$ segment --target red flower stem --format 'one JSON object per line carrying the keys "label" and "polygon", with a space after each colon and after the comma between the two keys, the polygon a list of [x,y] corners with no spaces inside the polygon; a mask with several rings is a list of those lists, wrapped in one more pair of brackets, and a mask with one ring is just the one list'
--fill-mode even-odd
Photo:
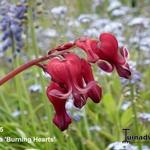
{"label": "red flower stem", "polygon": [[48,55],[46,55],[42,57],[32,60],[28,62],[27,63],[20,66],[14,70],[10,72],[0,80],[0,86],[15,76],[25,70],[35,65],[39,66],[40,68],[41,66],[39,63],[47,60],[48,59],[55,57],[59,55],[63,55],[61,54],[68,52],[68,50],[69,50],[75,47],[76,46],[66,49],[62,50],[64,51],[57,51],[59,52],[55,54],[51,53]]}
{"label": "red flower stem", "polygon": [[29,68],[29,67],[33,67],[32,66],[37,64],[38,63],[46,60],[50,58],[52,56],[47,55],[42,57],[41,57],[30,61],[25,64],[24,64],[20,66],[14,70],[10,72],[0,80],[0,86],[15,76],[21,72]]}

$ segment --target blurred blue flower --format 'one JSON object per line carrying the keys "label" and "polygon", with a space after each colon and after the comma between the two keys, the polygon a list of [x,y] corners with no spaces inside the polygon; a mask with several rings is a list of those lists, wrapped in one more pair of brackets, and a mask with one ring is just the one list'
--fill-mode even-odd
{"label": "blurred blue flower", "polygon": [[73,116],[73,120],[77,122],[80,121],[81,117],[80,114],[74,113]]}
{"label": "blurred blue flower", "polygon": [[67,13],[68,9],[66,6],[57,6],[59,7],[55,7],[51,9],[51,13],[55,16],[53,17],[59,17],[64,18],[65,14]]}
{"label": "blurred blue flower", "polygon": [[150,113],[142,112],[144,113],[139,113],[139,116],[138,116],[141,121],[144,122],[150,122]]}
{"label": "blurred blue flower", "polygon": [[[139,149],[137,145],[132,145],[129,143],[125,143],[117,141],[117,142],[112,143],[108,145],[108,150],[138,150]],[[148,146],[144,145],[142,145],[142,150],[149,150]]]}
{"label": "blurred blue flower", "polygon": [[114,150],[122,150],[120,149],[125,150],[137,150],[136,147],[135,147],[132,145],[128,143],[124,143],[120,142],[117,141],[117,142],[112,143],[108,145],[108,149],[111,150],[109,149]]}
{"label": "blurred blue flower", "polygon": [[42,88],[40,84],[34,84],[30,86],[29,89],[29,90],[31,93],[38,92],[40,93],[42,90]]}
{"label": "blurred blue flower", "polygon": [[89,129],[91,131],[95,131],[99,132],[101,129],[102,128],[98,125],[93,125],[95,126],[90,126]]}
{"label": "blurred blue flower", "polygon": [[122,111],[126,111],[131,105],[131,102],[129,101],[124,101],[122,104],[121,109]]}
{"label": "blurred blue flower", "polygon": [[26,1],[27,0],[20,0],[20,4],[16,5],[11,4],[6,1],[5,4],[3,1],[3,8],[1,5],[0,11],[4,11],[6,13],[0,13],[1,20],[0,23],[2,33],[1,38],[1,43],[0,52],[2,53],[9,49],[11,46],[15,47],[14,51],[18,50],[17,51],[22,49],[24,45],[22,37],[23,29],[22,23],[22,19],[24,19],[25,15],[25,14],[27,11],[27,6],[25,5]]}
{"label": "blurred blue flower", "polygon": [[121,82],[123,86],[125,86],[129,84],[129,81],[131,85],[132,84],[138,84],[138,86],[141,82],[142,74],[138,71],[134,69],[133,71],[132,69],[132,75],[130,81],[122,78],[121,77]]}

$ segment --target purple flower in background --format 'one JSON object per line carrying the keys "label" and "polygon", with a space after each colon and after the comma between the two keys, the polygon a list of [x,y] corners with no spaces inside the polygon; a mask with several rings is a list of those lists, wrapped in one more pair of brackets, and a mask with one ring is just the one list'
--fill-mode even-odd
{"label": "purple flower in background", "polygon": [[122,78],[121,77],[121,82],[123,86],[127,86],[129,83],[130,81],[130,84],[138,84],[138,86],[141,82],[142,74],[138,71],[136,69],[132,70],[134,69],[130,70],[132,71],[132,75],[130,79],[131,80],[129,80]]}
{"label": "purple flower in background", "polygon": [[25,17],[24,14],[26,13],[27,9],[28,8],[24,5],[22,4],[26,2],[24,0],[24,2],[16,7],[14,13],[15,11],[15,17],[19,19],[23,19]]}
{"label": "purple flower in background", "polygon": [[146,112],[148,113],[144,112],[143,113],[139,113],[138,118],[139,116],[139,119],[143,122],[150,122],[150,113]]}
{"label": "purple flower in background", "polygon": [[23,30],[22,19],[26,18],[25,17],[25,13],[27,12],[27,6],[25,4],[26,1],[24,0],[20,0],[20,4],[16,5],[11,4],[6,1],[1,2],[2,5],[4,5],[0,7],[0,12],[3,11],[3,13],[0,13],[1,18],[0,22],[1,32],[2,30],[1,41],[2,41],[1,43],[0,52],[3,53],[11,47],[13,47],[13,52],[17,51],[17,52],[21,50],[22,49],[24,45],[22,37]]}

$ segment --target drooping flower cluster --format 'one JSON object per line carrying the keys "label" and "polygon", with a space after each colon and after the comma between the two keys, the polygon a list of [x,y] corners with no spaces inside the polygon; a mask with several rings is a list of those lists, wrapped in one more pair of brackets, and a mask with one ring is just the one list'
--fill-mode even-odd
{"label": "drooping flower cluster", "polygon": [[100,101],[101,95],[101,87],[97,85],[97,84],[94,80],[91,67],[89,63],[83,59],[80,58],[76,55],[72,53],[68,53],[70,54],[65,54],[62,59],[60,58],[54,58],[49,61],[47,65],[47,73],[51,74],[52,80],[52,81],[47,90],[47,95],[54,106],[56,113],[56,114],[53,120],[56,125],[62,130],[66,129],[71,122],[71,120],[65,109],[65,105],[68,97],[72,94],[74,99],[74,105],[79,108],[80,108],[84,105],[85,105],[87,98],[90,97],[93,101],[97,103]]}
{"label": "drooping flower cluster", "polygon": [[[71,97],[73,98],[73,102],[74,106],[78,108],[82,108],[86,103],[87,99],[90,98],[96,103],[100,102],[102,95],[102,91],[101,86],[98,85],[94,78],[90,62],[91,63],[97,64],[101,69],[107,72],[112,72],[115,68],[119,76],[129,79],[131,75],[131,71],[127,62],[128,53],[126,47],[118,48],[118,42],[116,38],[112,34],[108,33],[104,33],[100,35],[99,40],[94,40],[88,37],[80,38],[73,42],[68,42],[50,50],[47,55],[35,59],[23,65],[9,73],[5,77],[0,80],[0,86],[6,82],[10,79],[24,70],[30,67],[35,65],[43,69],[47,73],[51,76],[51,82],[48,86],[47,91],[47,95],[50,101],[53,105],[56,113],[53,119],[53,121],[58,128],[62,131],[66,129],[71,122],[71,118],[67,112],[65,107],[67,100]],[[83,50],[88,54],[86,59],[81,58],[75,54],[70,51],[73,47],[79,48]],[[42,64],[41,62],[45,61],[48,60],[48,64]]]}
{"label": "drooping flower cluster", "polygon": [[81,58],[73,53],[69,52],[65,53],[59,57],[55,57],[49,60],[48,64],[46,65],[44,69],[47,73],[51,75],[52,82],[49,85],[47,89],[47,95],[50,101],[54,106],[56,113],[53,119],[53,121],[57,127],[61,129],[62,131],[66,129],[71,122],[71,118],[67,113],[65,108],[66,102],[69,96],[72,95],[73,99],[74,106],[78,108],[82,108],[86,103],[88,97],[92,99],[96,104],[100,101],[102,94],[102,90],[100,86],[96,82],[94,79],[90,63],[95,63],[103,70],[107,72],[112,72],[115,67],[120,77],[129,78],[131,74],[127,60],[128,53],[126,47],[118,48],[118,43],[116,38],[112,34],[108,33],[104,33],[100,35],[99,41],[91,39],[87,37],[81,38],[77,40],[73,43],[69,43],[59,46],[48,53],[50,54],[54,51],[63,51],[70,48],[74,46],[79,47],[87,53],[87,60]]}
{"label": "drooping flower cluster", "polygon": [[20,51],[22,49],[23,45],[22,32],[23,30],[22,21],[25,17],[25,13],[27,12],[27,6],[25,5],[26,1],[27,0],[21,0],[19,4],[18,5],[14,5],[10,4],[7,2],[7,5],[6,10],[1,13],[1,19],[0,24],[2,33],[1,37],[1,41],[0,52],[2,53],[6,51],[9,47],[13,47],[14,49],[12,50],[16,51]]}
{"label": "drooping flower cluster", "polygon": [[127,49],[125,47],[119,48],[118,47],[118,42],[116,38],[111,34],[107,33],[104,33],[100,35],[99,40],[93,40],[87,37],[78,39],[76,42],[76,45],[87,53],[88,61],[92,63],[97,63],[98,66],[103,70],[107,72],[112,72],[115,67],[120,77],[129,78],[131,74],[128,63],[127,64],[128,53]]}

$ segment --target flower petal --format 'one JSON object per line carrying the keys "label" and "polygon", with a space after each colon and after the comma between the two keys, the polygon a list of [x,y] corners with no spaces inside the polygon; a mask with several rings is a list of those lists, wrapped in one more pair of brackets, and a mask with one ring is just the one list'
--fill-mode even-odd
{"label": "flower petal", "polygon": [[104,54],[106,56],[111,59],[113,59],[114,56],[117,55],[118,51],[118,42],[116,38],[112,34],[108,33],[102,33],[99,38],[100,42],[100,49]]}
{"label": "flower petal", "polygon": [[116,65],[116,69],[120,77],[127,78],[128,80],[131,76],[131,72],[128,64],[123,65],[122,66],[120,65]]}
{"label": "flower petal", "polygon": [[89,90],[88,95],[93,101],[93,102],[98,103],[100,102],[102,95],[102,90],[100,86],[96,85],[91,89]]}
{"label": "flower petal", "polygon": [[47,74],[48,72],[51,76],[53,81],[59,83],[59,84],[63,84],[68,88],[70,84],[70,82],[69,84],[70,78],[66,64],[66,60],[61,60],[58,58],[54,58],[50,60],[49,61],[47,67]]}
{"label": "flower petal", "polygon": [[97,63],[98,66],[103,70],[109,73],[113,71],[114,67],[114,65],[109,63],[108,61],[102,60],[98,60]]}
{"label": "flower petal", "polygon": [[108,42],[112,44],[113,47],[114,45],[114,49],[117,50],[118,48],[118,42],[115,36],[109,33],[102,33],[99,38],[100,41],[103,42]]}
{"label": "flower petal", "polygon": [[[84,79],[86,83],[88,83],[92,81],[94,81],[94,79],[92,71],[91,66],[86,60],[82,59],[82,74]],[[102,93],[102,91],[101,87],[100,87],[96,84],[90,89],[89,90],[87,95],[96,103],[98,103],[100,101]]]}
{"label": "flower petal", "polygon": [[85,59],[81,59],[82,67],[82,74],[85,81],[87,83],[94,80],[93,74],[92,71],[91,66]]}
{"label": "flower petal", "polygon": [[73,88],[70,88],[67,93],[63,93],[60,91],[56,89],[51,90],[48,94],[52,96],[56,97],[60,99],[66,99],[71,95],[72,89]]}
{"label": "flower petal", "polygon": [[76,107],[81,109],[86,103],[87,97],[88,96],[76,93],[73,93],[74,100],[74,104]]}
{"label": "flower petal", "polygon": [[127,49],[124,45],[120,50],[121,55],[125,58],[128,58],[129,56],[129,54]]}
{"label": "flower petal", "polygon": [[86,94],[92,87],[93,89],[93,85],[94,87],[97,82],[95,81],[91,81],[85,86],[87,87],[82,88],[78,86],[74,81],[74,85],[76,89],[77,89],[80,94]]}
{"label": "flower petal", "polygon": [[66,60],[66,67],[68,70],[68,74],[69,72],[71,82],[74,82],[72,80],[75,78],[79,78],[81,81],[82,76],[81,78],[81,61],[80,57],[79,57],[76,55],[72,53],[68,53],[70,54],[67,54],[64,56]]}
{"label": "flower petal", "polygon": [[128,57],[128,52],[126,48],[127,47],[121,47],[123,48],[119,48],[118,51],[118,56],[117,54],[114,60],[115,63],[121,65],[125,65]]}
{"label": "flower petal", "polygon": [[69,53],[71,54],[67,54],[65,57],[67,60],[67,65],[69,72],[69,73],[71,76],[71,81],[72,79],[71,83],[72,87],[76,88],[72,90],[76,90],[75,91],[77,90],[80,94],[86,94],[90,88],[91,89],[96,83],[96,81],[91,80],[91,81],[87,83],[86,87],[83,87],[83,81],[81,84],[82,78],[82,69],[84,69],[80,67],[82,67],[82,61],[77,55],[73,54]]}
{"label": "flower petal", "polygon": [[69,124],[71,123],[71,119],[69,115],[66,113],[62,113],[64,114],[58,115],[56,114],[53,119],[54,124],[62,131],[63,131],[68,128]]}
{"label": "flower petal", "polygon": [[55,89],[63,93],[65,93],[65,89],[61,88],[57,83],[52,82],[50,85],[49,87],[48,85],[47,91],[47,95],[50,101],[53,105],[55,109],[56,113],[53,119],[54,124],[62,131],[68,128],[68,126],[71,122],[71,119],[67,113],[65,108],[66,100],[68,99],[60,99],[56,97],[52,96],[48,93],[52,92],[50,91]]}
{"label": "flower petal", "polygon": [[77,47],[81,48],[82,49],[86,52],[88,61],[93,63],[97,61],[99,58],[96,53],[92,50],[91,43],[92,45],[93,40],[89,39],[91,38],[85,37],[83,37],[77,40],[76,41],[75,43]]}

